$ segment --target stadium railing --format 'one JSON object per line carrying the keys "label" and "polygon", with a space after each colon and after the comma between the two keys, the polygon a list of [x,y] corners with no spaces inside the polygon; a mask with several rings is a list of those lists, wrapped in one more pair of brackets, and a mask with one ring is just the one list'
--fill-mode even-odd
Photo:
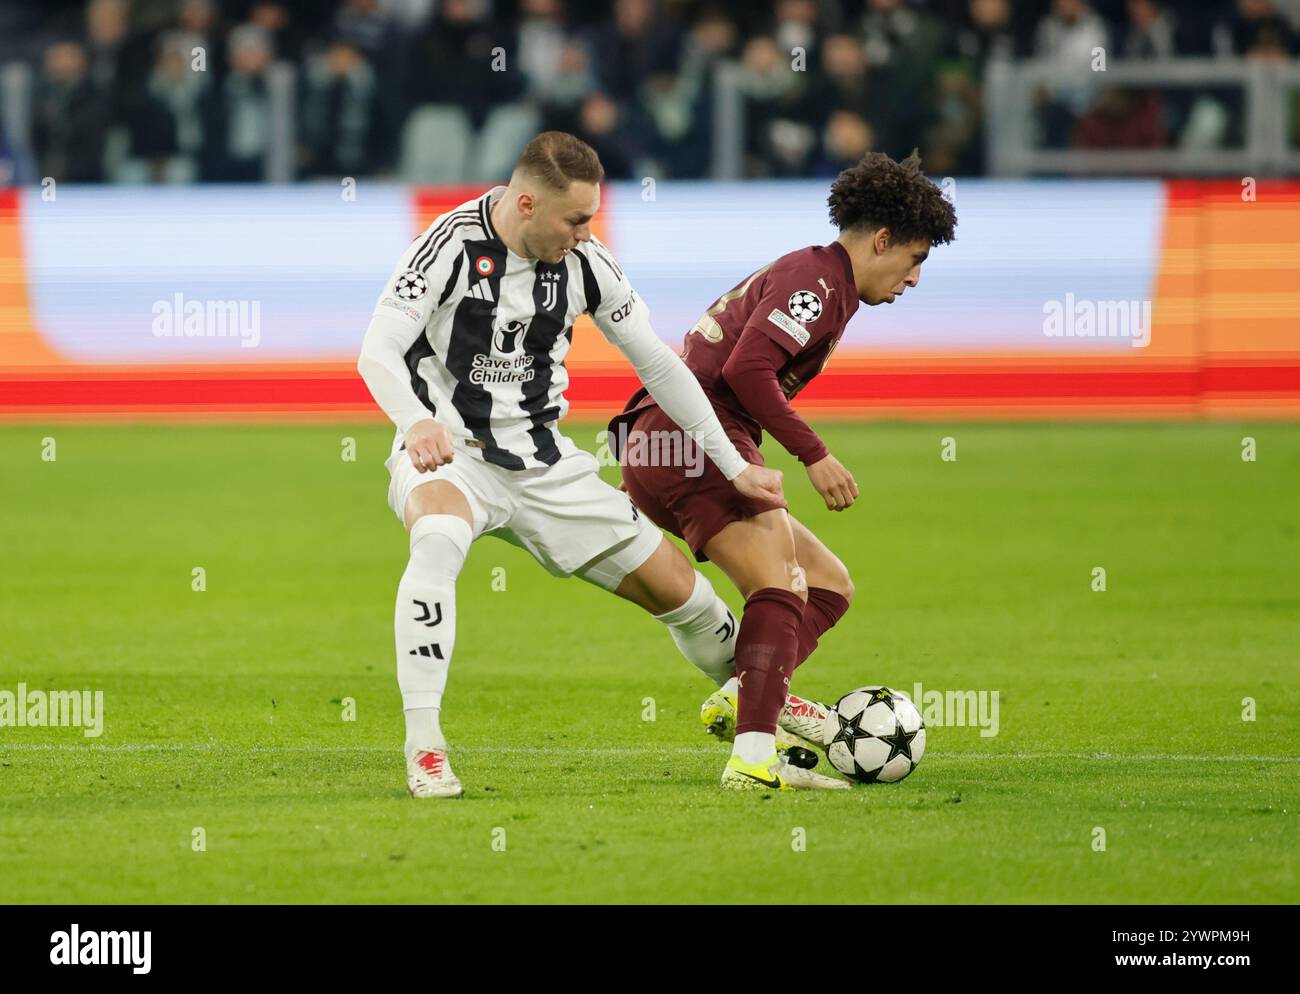
{"label": "stadium railing", "polygon": [[[1148,61],[1111,61],[1100,71],[1068,69],[1050,61],[990,61],[984,76],[985,149],[991,175],[1007,177],[1052,174],[1227,176],[1232,175],[1282,176],[1295,174],[1300,165],[1300,152],[1289,141],[1290,110],[1295,90],[1300,87],[1300,66],[1294,63],[1269,63],[1245,59],[1186,58]],[[1037,141],[1036,95],[1046,90],[1100,93],[1116,89],[1187,90],[1189,96],[1205,97],[1230,87],[1241,90],[1242,143],[1234,147],[1188,142],[1169,148],[1045,148]]]}

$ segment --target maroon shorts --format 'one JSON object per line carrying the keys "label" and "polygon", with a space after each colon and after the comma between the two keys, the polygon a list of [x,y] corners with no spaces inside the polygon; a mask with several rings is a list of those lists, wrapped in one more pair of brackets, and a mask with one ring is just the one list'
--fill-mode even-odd
{"label": "maroon shorts", "polygon": [[[629,443],[621,453],[622,476],[629,496],[637,507],[662,529],[685,540],[699,561],[708,561],[702,548],[729,523],[787,505],[743,497],[706,455],[687,439],[684,459],[663,459],[665,452],[682,452],[680,447],[644,445],[639,459],[632,430],[641,434],[643,439],[654,439],[653,432],[673,433],[669,437],[680,441],[685,434],[658,406],[651,406],[642,411],[629,428]],[[757,445],[745,429],[721,415],[720,420],[729,438],[748,463],[766,465]]]}

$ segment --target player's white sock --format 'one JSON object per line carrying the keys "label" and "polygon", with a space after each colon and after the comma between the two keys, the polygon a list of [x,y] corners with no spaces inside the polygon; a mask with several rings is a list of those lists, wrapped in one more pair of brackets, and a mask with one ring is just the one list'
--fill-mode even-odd
{"label": "player's white sock", "polygon": [[703,574],[696,571],[694,588],[688,600],[678,608],[655,617],[668,627],[672,638],[681,653],[716,685],[721,685],[733,675],[734,669],[735,646],[739,624]]}
{"label": "player's white sock", "polygon": [[406,739],[404,750],[408,757],[418,749],[435,749],[446,750],[447,744],[440,726],[440,707],[405,709]]}
{"label": "player's white sock", "polygon": [[764,762],[770,759],[776,751],[774,734],[759,732],[744,732],[736,735],[733,747],[733,753],[746,763],[755,764]]}
{"label": "player's white sock", "polygon": [[425,515],[416,521],[410,532],[410,559],[398,587],[394,623],[398,677],[406,720],[405,754],[409,757],[416,749],[446,749],[438,718],[455,639],[455,584],[473,539],[470,525],[457,515]]}

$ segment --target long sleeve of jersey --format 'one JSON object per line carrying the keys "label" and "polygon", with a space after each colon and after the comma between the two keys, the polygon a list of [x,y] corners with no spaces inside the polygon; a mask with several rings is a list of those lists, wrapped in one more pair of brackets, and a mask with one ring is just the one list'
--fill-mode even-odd
{"label": "long sleeve of jersey", "polygon": [[603,245],[593,238],[589,253],[581,255],[589,310],[596,324],[608,340],[623,352],[653,399],[671,419],[699,445],[728,480],[734,480],[748,465],[727,436],[698,380],[675,352],[656,335],[650,322],[648,307],[637,294]]}
{"label": "long sleeve of jersey", "polygon": [[374,400],[404,435],[416,422],[434,417],[431,411],[422,403],[412,386],[411,374],[404,361],[404,355],[421,332],[407,323],[379,313],[373,315],[363,339],[357,367]]}
{"label": "long sleeve of jersey", "polygon": [[722,369],[722,376],[745,408],[768,434],[805,465],[811,465],[826,457],[828,450],[819,437],[792,407],[778,381],[778,372],[790,357],[786,349],[757,326],[746,327]]}
{"label": "long sleeve of jersey", "polygon": [[[423,332],[433,311],[447,296],[460,265],[459,252],[429,253],[429,238],[423,236],[414,241],[401,257],[379,297],[361,347],[357,368],[376,402],[404,435],[418,421],[434,418],[434,414],[417,395],[412,370],[408,369],[405,356]],[[417,277],[423,282],[412,291],[411,280]]]}

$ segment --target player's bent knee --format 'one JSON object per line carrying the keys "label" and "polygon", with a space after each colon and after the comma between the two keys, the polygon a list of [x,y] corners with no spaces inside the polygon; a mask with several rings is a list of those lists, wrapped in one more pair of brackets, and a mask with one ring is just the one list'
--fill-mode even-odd
{"label": "player's bent knee", "polygon": [[847,603],[851,605],[854,597],[855,589],[854,585],[847,571],[841,566],[839,574],[836,578],[836,582],[832,585],[831,589],[842,596]]}
{"label": "player's bent knee", "polygon": [[404,512],[404,522],[408,531],[418,519],[427,515],[442,514],[450,514],[461,518],[473,527],[473,516],[468,500],[459,488],[447,481],[437,480],[421,485],[412,490],[406,501]]}
{"label": "player's bent knee", "polygon": [[809,586],[829,590],[840,595],[851,604],[855,593],[855,588],[847,569],[841,561],[832,555],[809,568],[808,575]]}
{"label": "player's bent knee", "polygon": [[633,601],[653,615],[665,614],[685,604],[693,592],[695,584],[695,570],[678,548],[665,538],[661,538],[660,544],[644,563],[628,575],[614,592],[621,597]]}
{"label": "player's bent knee", "polygon": [[795,559],[775,559],[759,565],[748,574],[743,585],[738,584],[746,600],[760,589],[772,589],[787,590],[795,594],[806,603],[809,584],[806,570]]}

